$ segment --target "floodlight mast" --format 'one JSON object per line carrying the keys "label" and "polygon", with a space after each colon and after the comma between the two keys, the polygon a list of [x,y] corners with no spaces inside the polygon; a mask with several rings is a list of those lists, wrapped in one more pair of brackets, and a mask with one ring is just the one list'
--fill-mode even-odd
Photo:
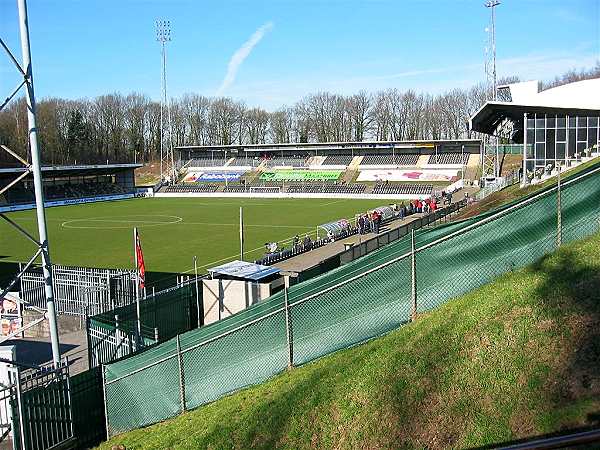
{"label": "floodlight mast", "polygon": [[[160,163],[161,181],[169,180],[170,179],[172,183],[176,183],[176,169],[174,160],[172,140],[171,111],[167,93],[167,83],[166,68],[167,62],[166,43],[171,41],[170,21],[166,20],[156,20],[156,37],[161,46],[161,94],[160,117],[160,151],[161,159]],[[165,146],[165,129],[164,125],[165,119],[165,111],[166,113],[168,132],[168,142]]]}
{"label": "floodlight mast", "polygon": [[[485,7],[490,9],[491,13],[490,24],[491,26],[489,40],[489,45],[492,55],[486,55],[486,61],[485,68],[487,77],[488,89],[488,100],[497,101],[497,81],[496,58],[496,46],[495,23],[495,8],[500,4],[500,0],[489,0],[484,3]],[[494,146],[494,152],[490,155],[487,148],[484,149],[484,176],[488,170],[493,172],[494,177],[500,177],[499,154],[498,137],[494,136],[491,139]],[[491,61],[488,60],[491,56]]]}
{"label": "floodlight mast", "polygon": [[60,358],[59,341],[53,292],[52,275],[44,206],[43,187],[40,159],[37,136],[36,118],[35,113],[36,109],[30,48],[26,0],[18,0],[19,22],[22,56],[22,68],[25,73],[25,87],[27,107],[28,130],[31,159],[30,169],[33,175],[38,229],[44,279],[45,296],[47,303],[47,315],[50,330],[52,354],[55,367],[59,366]]}

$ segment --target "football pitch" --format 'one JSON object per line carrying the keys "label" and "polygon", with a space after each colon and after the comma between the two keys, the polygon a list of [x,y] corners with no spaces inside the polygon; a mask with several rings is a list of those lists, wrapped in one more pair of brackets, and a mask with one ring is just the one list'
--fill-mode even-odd
{"label": "football pitch", "polygon": [[[138,226],[147,270],[155,272],[193,272],[193,257],[197,256],[200,270],[239,258],[239,206],[243,207],[244,217],[245,251],[244,259],[249,261],[260,258],[264,253],[264,243],[269,242],[281,242],[298,234],[310,234],[314,238],[316,226],[342,218],[352,218],[356,214],[388,203],[386,199],[370,200],[336,199],[266,199],[204,198],[146,198],[46,208],[46,214],[52,261],[58,264],[96,267],[133,268],[133,228]],[[0,262],[26,261],[34,252],[34,245],[4,221],[0,221]],[[9,217],[37,237],[35,210],[9,213]]]}

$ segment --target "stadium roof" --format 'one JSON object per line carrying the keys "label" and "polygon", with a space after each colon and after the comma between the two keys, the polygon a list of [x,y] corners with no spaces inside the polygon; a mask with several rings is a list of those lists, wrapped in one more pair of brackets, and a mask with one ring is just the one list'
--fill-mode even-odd
{"label": "stadium roof", "polygon": [[[111,164],[107,165],[83,165],[61,166],[42,166],[42,176],[52,176],[56,177],[67,176],[90,175],[105,175],[117,172],[136,169],[142,167],[142,164]],[[25,167],[13,167],[11,168],[0,168],[0,176],[4,174],[18,174],[26,171]]]}
{"label": "stadium roof", "polygon": [[559,107],[526,105],[513,103],[514,102],[486,102],[469,120],[469,126],[470,130],[487,134],[494,134],[495,130],[503,121],[507,119],[516,124],[520,125],[516,128],[523,129],[523,119],[525,113],[551,114],[575,116],[594,116],[600,114],[600,110]]}
{"label": "stadium roof", "polygon": [[238,260],[236,260],[216,267],[208,269],[209,273],[213,276],[218,275],[240,279],[255,281],[258,281],[279,273],[281,269]]}
{"label": "stadium roof", "polygon": [[178,146],[175,150],[182,151],[195,150],[216,151],[243,151],[250,152],[273,151],[286,151],[315,149],[322,150],[335,150],[356,148],[365,149],[417,148],[429,147],[433,148],[438,145],[472,145],[479,146],[482,141],[478,139],[462,139],[458,140],[422,140],[400,141],[363,141],[341,142],[318,142],[296,143],[258,144],[207,145],[198,145]]}
{"label": "stadium roof", "polygon": [[499,125],[505,120],[509,120],[515,124],[515,128],[518,132],[517,136],[522,137],[524,113],[553,114],[575,116],[595,116],[600,114],[600,78],[570,83],[539,92],[539,81],[529,81],[500,86],[499,89],[506,89],[510,91],[511,102],[488,102],[479,109],[469,120],[469,130],[493,135]]}

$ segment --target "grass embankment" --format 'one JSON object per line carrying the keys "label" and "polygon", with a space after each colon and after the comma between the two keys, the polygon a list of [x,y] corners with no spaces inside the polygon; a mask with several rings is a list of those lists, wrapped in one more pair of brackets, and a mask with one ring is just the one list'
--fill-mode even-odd
{"label": "grass embankment", "polygon": [[116,444],[124,444],[127,449],[270,448],[463,448],[510,440],[596,424],[600,417],[600,234],[588,240],[566,246],[556,253],[525,269],[511,273],[422,317],[417,321],[383,337],[354,348],[339,352],[276,377],[268,382],[242,391],[166,422],[118,436],[100,448],[107,449]]}
{"label": "grass embankment", "polygon": [[[533,185],[531,184],[524,188],[521,188],[519,183],[508,187],[500,191],[494,192],[479,202],[468,208],[463,210],[452,219],[459,220],[469,218],[519,199],[525,196],[541,190],[549,186],[557,185],[557,177],[553,177],[541,183]],[[564,177],[573,175],[594,165],[598,165],[600,160],[596,158],[563,173]]]}

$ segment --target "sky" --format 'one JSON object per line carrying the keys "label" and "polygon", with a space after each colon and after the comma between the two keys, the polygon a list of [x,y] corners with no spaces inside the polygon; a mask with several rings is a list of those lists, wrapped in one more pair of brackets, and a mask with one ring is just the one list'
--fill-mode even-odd
{"label": "sky", "polygon": [[[485,79],[484,64],[490,13],[481,0],[123,0],[28,0],[32,55],[36,97],[89,98],[112,92],[141,92],[156,100],[160,98],[161,55],[155,29],[156,19],[170,20],[172,40],[167,44],[167,72],[169,96],[196,93],[207,96],[224,95],[271,111],[294,103],[307,94],[323,91],[345,94],[393,88],[433,93],[470,86]],[[550,79],[570,69],[592,67],[600,58],[600,0],[502,0],[496,9],[497,67],[499,77],[517,74],[522,79]],[[0,36],[20,59],[17,0],[0,0]],[[5,98],[20,80],[6,56],[0,56],[0,97]]]}

